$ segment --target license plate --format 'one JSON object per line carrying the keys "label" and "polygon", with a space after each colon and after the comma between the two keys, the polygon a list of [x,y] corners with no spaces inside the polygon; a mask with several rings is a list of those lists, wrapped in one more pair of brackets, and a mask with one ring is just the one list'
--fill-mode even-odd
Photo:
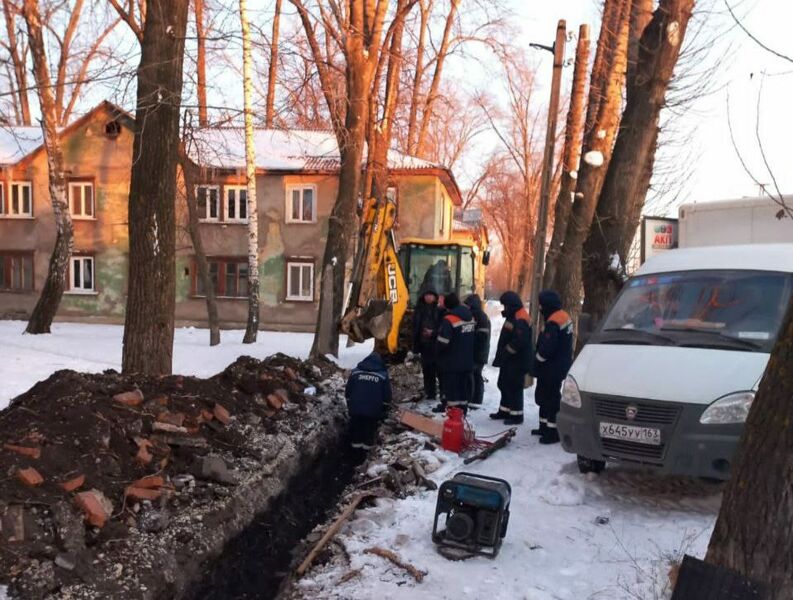
{"label": "license plate", "polygon": [[599,433],[602,438],[616,439],[657,446],[661,445],[661,434],[660,429],[604,422],[600,422],[599,427]]}

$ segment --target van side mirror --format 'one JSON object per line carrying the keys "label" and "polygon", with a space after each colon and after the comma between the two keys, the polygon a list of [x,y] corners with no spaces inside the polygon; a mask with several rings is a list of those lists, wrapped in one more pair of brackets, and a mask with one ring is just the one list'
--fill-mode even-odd
{"label": "van side mirror", "polygon": [[482,260],[482,264],[485,266],[489,265],[490,257],[490,252],[489,250],[485,250],[483,254]]}

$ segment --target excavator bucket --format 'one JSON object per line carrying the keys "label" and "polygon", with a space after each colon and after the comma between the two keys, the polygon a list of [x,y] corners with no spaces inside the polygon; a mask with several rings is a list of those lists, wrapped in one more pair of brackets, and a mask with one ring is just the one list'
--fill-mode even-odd
{"label": "excavator bucket", "polygon": [[375,299],[370,301],[360,314],[350,314],[342,320],[341,329],[352,340],[359,343],[371,338],[382,340],[387,337],[391,329],[393,317],[393,306],[386,300]]}

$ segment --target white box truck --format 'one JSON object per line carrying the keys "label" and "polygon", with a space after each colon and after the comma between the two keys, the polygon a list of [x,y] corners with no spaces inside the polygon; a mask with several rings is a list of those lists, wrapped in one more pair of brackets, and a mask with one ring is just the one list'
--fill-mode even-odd
{"label": "white box truck", "polygon": [[[769,243],[793,243],[793,219],[787,216],[779,219],[777,215],[785,213],[779,203],[770,197],[755,197],[707,202],[689,203],[680,206],[678,216],[678,240],[680,248],[706,246]],[[784,203],[793,210],[793,196],[783,196]]]}

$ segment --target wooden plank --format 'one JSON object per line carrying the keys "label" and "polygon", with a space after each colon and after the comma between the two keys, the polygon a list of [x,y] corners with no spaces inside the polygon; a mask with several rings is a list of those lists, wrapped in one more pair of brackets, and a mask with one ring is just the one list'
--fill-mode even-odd
{"label": "wooden plank", "polygon": [[399,416],[400,423],[419,432],[424,433],[434,438],[441,439],[443,428],[443,421],[434,419],[408,410],[403,410]]}

